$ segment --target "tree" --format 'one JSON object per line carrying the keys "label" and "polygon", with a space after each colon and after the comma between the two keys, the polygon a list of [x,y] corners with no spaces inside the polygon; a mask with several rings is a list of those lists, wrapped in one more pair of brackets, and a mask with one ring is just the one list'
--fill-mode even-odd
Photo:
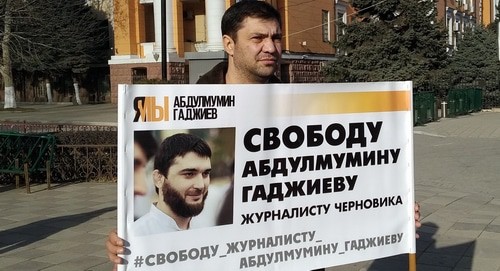
{"label": "tree", "polygon": [[12,69],[22,70],[30,72],[42,72],[48,75],[63,71],[71,70],[79,72],[85,71],[92,63],[106,62],[109,53],[107,21],[100,19],[96,13],[87,5],[85,0],[74,0],[70,1],[64,0],[0,0],[0,3],[4,3],[0,9],[4,15],[2,47],[2,62],[0,66],[5,86],[5,103],[4,108],[16,107],[12,74]]}
{"label": "tree", "polygon": [[450,86],[458,88],[465,87],[478,87],[484,90],[483,95],[486,106],[497,106],[500,101],[500,63],[498,54],[498,22],[500,18],[500,14],[497,14],[496,20],[487,26],[478,25],[473,28],[467,30],[457,41],[457,50],[453,52],[449,58],[449,64],[445,70],[445,77],[448,78]]}
{"label": "tree", "polygon": [[446,71],[449,79],[452,86],[461,87],[478,87],[484,90],[483,94],[486,107],[499,105],[500,99],[500,62],[498,59],[498,42],[495,22],[488,27],[478,26],[464,33],[463,38],[458,41],[458,50],[454,52],[450,59],[450,63]]}
{"label": "tree", "polygon": [[434,80],[435,72],[441,69],[446,63],[446,35],[441,25],[436,22],[436,12],[433,1],[417,0],[389,0],[385,1],[365,0],[353,0],[352,5],[358,12],[353,19],[353,23],[341,26],[345,32],[334,45],[340,53],[337,60],[328,65],[325,70],[326,80],[332,82],[392,81],[397,80],[413,80],[415,89],[419,90],[426,87],[430,81]]}
{"label": "tree", "polygon": [[488,81],[493,78],[496,79],[500,74],[500,64],[498,60],[497,34],[492,29],[488,29],[478,25],[476,28],[465,33],[462,39],[459,41],[458,48],[450,58],[450,63],[448,67],[450,77],[452,81],[453,85],[463,84],[467,84],[480,81]]}
{"label": "tree", "polygon": [[12,76],[12,70],[10,44],[11,39],[12,35],[13,13],[12,11],[13,7],[13,1],[10,0],[6,0],[2,6],[2,10],[4,15],[4,22],[2,42],[2,63],[0,66],[0,72],[4,81],[5,101],[4,108],[14,108],[16,107],[14,86]]}

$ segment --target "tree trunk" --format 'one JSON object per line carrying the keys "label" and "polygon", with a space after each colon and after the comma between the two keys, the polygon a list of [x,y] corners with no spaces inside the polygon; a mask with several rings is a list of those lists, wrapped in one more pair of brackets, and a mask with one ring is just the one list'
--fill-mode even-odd
{"label": "tree trunk", "polygon": [[12,69],[10,51],[11,27],[12,23],[11,0],[7,0],[5,5],[4,24],[4,32],[2,40],[2,58],[3,64],[0,69],[1,74],[4,82],[5,96],[5,101],[4,108],[17,108],[15,97],[15,93],[13,81]]}
{"label": "tree trunk", "polygon": [[77,79],[75,78],[74,77],[73,84],[75,92],[75,98],[76,104],[81,105],[82,103],[80,97],[79,89],[79,85]]}
{"label": "tree trunk", "polygon": [[49,79],[46,79],[46,86],[47,100],[48,104],[52,104],[53,102],[52,92],[51,88],[51,84]]}

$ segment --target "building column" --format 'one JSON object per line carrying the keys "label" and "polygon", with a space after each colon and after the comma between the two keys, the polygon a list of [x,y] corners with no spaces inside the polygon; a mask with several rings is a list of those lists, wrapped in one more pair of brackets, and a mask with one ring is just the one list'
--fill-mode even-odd
{"label": "building column", "polygon": [[450,45],[450,49],[452,45],[453,47],[453,34],[454,22],[454,18],[452,10],[447,7],[445,13],[445,14],[447,21],[448,40],[448,44]]}
{"label": "building column", "polygon": [[[177,52],[174,45],[173,24],[173,7],[172,0],[164,0],[166,9],[166,38],[167,42],[166,47],[168,53]],[[153,5],[154,13],[154,17],[155,39],[154,52],[159,53],[161,58],[161,11],[161,0],[154,0]]]}
{"label": "building column", "polygon": [[223,49],[221,29],[221,20],[223,15],[225,11],[225,0],[205,0],[206,23],[207,35],[207,44],[206,51],[222,51]]}

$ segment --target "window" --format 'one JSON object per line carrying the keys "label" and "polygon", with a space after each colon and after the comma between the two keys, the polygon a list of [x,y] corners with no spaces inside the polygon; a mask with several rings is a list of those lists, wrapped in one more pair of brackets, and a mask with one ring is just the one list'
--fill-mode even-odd
{"label": "window", "polygon": [[147,68],[145,67],[135,67],[137,68],[132,68],[132,83],[137,83],[139,82],[147,79]]}
{"label": "window", "polygon": [[347,24],[347,9],[345,6],[338,4],[337,3],[336,10],[336,15],[335,19],[336,23],[335,32],[335,39],[338,40],[341,35],[344,34],[344,30],[339,25],[340,22],[344,24]]}
{"label": "window", "polygon": [[322,30],[323,42],[330,42],[330,15],[329,11],[325,10],[322,10]]}
{"label": "window", "polygon": [[154,16],[154,11],[153,4],[145,4],[143,5],[144,9],[144,21],[145,19],[144,26],[145,38],[144,42],[155,42],[155,37]]}
{"label": "window", "polygon": [[[345,32],[344,27],[342,24],[346,25],[348,23],[347,20],[347,7],[343,4],[338,3],[335,7],[335,39],[337,42],[344,33]],[[336,48],[336,52],[339,56],[346,53],[344,51],[339,49],[340,48]]]}

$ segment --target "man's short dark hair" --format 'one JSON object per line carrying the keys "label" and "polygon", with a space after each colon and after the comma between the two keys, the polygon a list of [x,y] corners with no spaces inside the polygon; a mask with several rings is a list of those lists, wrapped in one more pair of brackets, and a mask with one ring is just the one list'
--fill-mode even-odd
{"label": "man's short dark hair", "polygon": [[145,154],[147,159],[151,159],[156,152],[158,148],[158,144],[156,140],[150,131],[135,131],[134,134],[134,142],[138,144],[141,147]]}
{"label": "man's short dark hair", "polygon": [[156,154],[154,164],[154,169],[159,170],[159,172],[165,176],[168,176],[168,171],[173,163],[176,157],[180,156],[181,157],[190,152],[194,152],[201,157],[206,157],[211,158],[212,153],[210,148],[206,142],[202,139],[194,135],[182,133],[179,133],[166,138],[161,144]]}
{"label": "man's short dark hair", "polygon": [[221,21],[221,25],[222,35],[227,35],[236,41],[237,32],[241,29],[243,21],[248,17],[269,20],[276,20],[281,28],[281,17],[279,12],[271,5],[263,1],[245,0],[238,2],[228,8],[224,14]]}

